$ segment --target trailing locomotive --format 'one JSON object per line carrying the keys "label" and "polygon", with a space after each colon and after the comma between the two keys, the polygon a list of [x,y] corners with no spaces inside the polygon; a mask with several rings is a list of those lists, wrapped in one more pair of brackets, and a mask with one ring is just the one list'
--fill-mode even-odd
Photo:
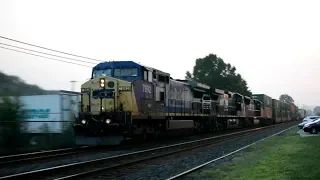
{"label": "trailing locomotive", "polygon": [[92,71],[91,79],[81,85],[81,110],[74,126],[77,139],[77,144],[117,144],[123,140],[129,138],[140,137],[144,138],[151,137],[157,138],[162,135],[166,134],[187,133],[194,133],[208,131],[216,131],[248,126],[256,124],[272,124],[292,120],[297,118],[297,107],[293,104],[291,105],[272,99],[268,96],[261,94],[254,95],[252,98],[233,92],[210,88],[209,86],[190,80],[184,80],[172,79],[170,74],[156,69],[141,65],[131,61],[116,61],[112,62],[104,62],[95,66]]}

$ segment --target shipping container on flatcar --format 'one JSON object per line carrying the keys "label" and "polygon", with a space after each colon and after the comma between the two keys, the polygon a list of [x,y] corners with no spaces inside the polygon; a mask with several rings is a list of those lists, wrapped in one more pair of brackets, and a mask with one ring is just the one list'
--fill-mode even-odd
{"label": "shipping container on flatcar", "polygon": [[261,108],[262,106],[262,118],[267,121],[263,122],[265,121],[262,121],[262,124],[269,124],[273,123],[272,118],[273,118],[272,113],[272,99],[271,97],[264,94],[254,94],[252,97],[259,100],[259,102],[260,100],[262,104]]}
{"label": "shipping container on flatcar", "polygon": [[291,109],[290,111],[291,108],[290,103],[286,103],[287,116],[287,120],[290,121],[292,120],[291,113]]}
{"label": "shipping container on flatcar", "polygon": [[294,103],[291,103],[290,106],[291,119],[293,120],[297,120],[297,108]]}
{"label": "shipping container on flatcar", "polygon": [[273,112],[272,110],[273,119],[274,119],[276,123],[280,123],[281,121],[281,110],[280,101],[275,99],[272,99],[272,108]]}
{"label": "shipping container on flatcar", "polygon": [[288,117],[287,110],[288,106],[287,108],[287,103],[283,102],[281,102],[281,110],[282,118],[282,122],[284,122],[288,121]]}

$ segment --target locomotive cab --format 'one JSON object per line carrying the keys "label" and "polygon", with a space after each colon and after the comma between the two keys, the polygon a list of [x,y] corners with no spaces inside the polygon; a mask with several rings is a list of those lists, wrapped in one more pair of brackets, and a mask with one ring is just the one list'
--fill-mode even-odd
{"label": "locomotive cab", "polygon": [[123,134],[131,123],[131,116],[132,112],[137,112],[136,106],[134,106],[131,98],[133,93],[133,87],[132,82],[143,79],[143,71],[141,66],[135,63],[128,61],[130,62],[105,62],[99,64],[93,68],[90,80],[81,85],[81,110],[79,114],[79,118],[74,126],[74,129],[77,134],[82,134],[86,136],[98,136],[119,134],[123,135]]}
{"label": "locomotive cab", "polygon": [[[117,139],[123,140],[131,137],[136,134],[140,134],[146,132],[154,132],[154,129],[150,130],[145,127],[145,124],[141,125],[147,118],[141,119],[141,117],[147,117],[156,109],[158,116],[163,116],[165,112],[166,95],[169,88],[169,83],[170,75],[148,67],[140,65],[131,61],[118,61],[116,62],[104,62],[99,64],[93,68],[90,80],[81,85],[81,90],[82,94],[81,99],[81,111],[74,127],[75,132],[77,137],[82,137],[86,138],[91,137],[95,139],[100,138],[108,139],[106,141]],[[77,144],[89,144],[91,143],[78,141]],[[94,141],[92,144],[96,144]]]}

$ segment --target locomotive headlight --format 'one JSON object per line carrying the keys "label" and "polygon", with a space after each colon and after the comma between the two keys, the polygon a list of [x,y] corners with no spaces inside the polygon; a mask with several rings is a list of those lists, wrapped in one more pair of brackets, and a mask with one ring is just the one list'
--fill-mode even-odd
{"label": "locomotive headlight", "polygon": [[83,124],[87,123],[86,122],[86,120],[84,119],[80,122]]}
{"label": "locomotive headlight", "polygon": [[110,119],[106,119],[106,124],[110,124],[111,120]]}
{"label": "locomotive headlight", "polygon": [[100,87],[103,87],[101,88],[105,87],[105,79],[101,78],[100,81]]}

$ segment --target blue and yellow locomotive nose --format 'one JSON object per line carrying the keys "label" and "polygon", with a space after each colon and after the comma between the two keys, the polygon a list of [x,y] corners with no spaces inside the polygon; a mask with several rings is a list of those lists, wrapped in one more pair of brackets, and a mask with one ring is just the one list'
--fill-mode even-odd
{"label": "blue and yellow locomotive nose", "polygon": [[83,107],[83,112],[89,112],[94,115],[99,114],[102,112],[111,112],[115,110],[116,109],[117,93],[117,84],[118,84],[116,79],[109,77],[100,77],[91,80],[83,84],[81,88],[82,90],[83,95],[82,104],[84,108]]}

